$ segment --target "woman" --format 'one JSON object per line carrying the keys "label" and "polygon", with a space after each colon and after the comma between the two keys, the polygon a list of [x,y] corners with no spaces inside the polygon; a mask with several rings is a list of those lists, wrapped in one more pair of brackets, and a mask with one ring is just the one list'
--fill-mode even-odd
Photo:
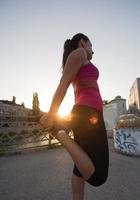
{"label": "woman", "polygon": [[[98,69],[89,61],[92,59],[93,52],[92,49],[92,45],[88,37],[81,33],[77,33],[71,40],[66,40],[64,45],[63,62],[63,71],[61,79],[59,84],[53,97],[49,112],[43,116],[40,120],[41,125],[46,128],[51,132],[50,135],[55,136],[62,144],[67,150],[70,154],[74,162],[74,167],[72,177],[73,200],[83,200],[84,196],[84,186],[86,182],[94,186],[99,186],[103,184],[106,180],[108,175],[108,165],[109,161],[108,146],[107,137],[103,118],[102,107],[102,100],[98,86],[97,81],[99,73]],[[66,121],[60,120],[56,117],[60,105],[65,95],[68,88],[71,83],[72,83],[74,89],[75,99],[75,103],[71,112],[71,116],[70,120]],[[74,135],[74,140],[70,138],[68,134],[71,129]]]}

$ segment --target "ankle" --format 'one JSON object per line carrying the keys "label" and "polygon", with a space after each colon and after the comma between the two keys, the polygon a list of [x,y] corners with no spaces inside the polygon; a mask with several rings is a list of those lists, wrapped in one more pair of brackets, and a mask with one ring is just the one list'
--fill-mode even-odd
{"label": "ankle", "polygon": [[65,130],[59,130],[57,133],[56,138],[59,139],[66,137],[68,137],[68,135]]}

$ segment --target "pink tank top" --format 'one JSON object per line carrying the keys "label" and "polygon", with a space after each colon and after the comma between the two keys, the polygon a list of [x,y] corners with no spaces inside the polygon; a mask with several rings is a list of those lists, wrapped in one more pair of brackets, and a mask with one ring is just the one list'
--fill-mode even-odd
{"label": "pink tank top", "polygon": [[[75,104],[86,105],[99,110],[102,110],[103,105],[102,104],[102,97],[101,97],[97,81],[99,76],[99,72],[97,68],[91,62],[87,64],[82,66],[72,82],[73,88],[74,88],[75,98]],[[91,88],[90,86],[91,84]]]}

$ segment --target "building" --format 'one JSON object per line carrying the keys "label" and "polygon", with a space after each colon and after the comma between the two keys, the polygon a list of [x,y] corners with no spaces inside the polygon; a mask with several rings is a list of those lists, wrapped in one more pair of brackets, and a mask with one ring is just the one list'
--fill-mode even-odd
{"label": "building", "polygon": [[103,108],[103,112],[106,128],[108,130],[113,130],[111,129],[115,128],[117,122],[119,118],[119,116],[127,113],[126,104],[126,99],[121,98],[121,96],[116,96],[114,99],[108,102],[104,103]]}
{"label": "building", "polygon": [[132,85],[132,87],[130,89],[128,104],[129,104],[129,112],[131,113],[135,113],[139,111],[140,111],[140,78],[137,78]]}
{"label": "building", "polygon": [[29,116],[32,116],[32,109],[25,108],[24,105],[16,104],[15,102],[6,100],[0,100],[0,121],[12,121],[23,120],[27,120]]}

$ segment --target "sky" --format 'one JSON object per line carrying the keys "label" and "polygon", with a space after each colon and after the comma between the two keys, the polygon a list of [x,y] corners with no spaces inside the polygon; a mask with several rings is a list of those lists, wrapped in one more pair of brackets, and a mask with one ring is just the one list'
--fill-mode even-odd
{"label": "sky", "polygon": [[[134,0],[60,0],[0,0],[0,99],[5,100],[12,100],[12,96],[16,96],[16,101],[19,105],[24,101],[26,108],[32,108],[32,100],[33,92],[37,92],[39,97],[40,107],[41,110],[47,112],[49,109],[53,95],[61,77],[61,68],[63,49],[63,45],[66,39],[71,39],[73,35],[80,32],[85,34],[90,38],[93,47],[94,55],[91,61],[96,65],[100,72],[98,83],[103,100],[111,100],[119,95],[127,100],[129,96],[129,91],[135,79],[140,76],[140,19],[140,0]],[[73,88],[70,86],[60,108],[59,113],[64,114],[69,114],[74,102]]]}

